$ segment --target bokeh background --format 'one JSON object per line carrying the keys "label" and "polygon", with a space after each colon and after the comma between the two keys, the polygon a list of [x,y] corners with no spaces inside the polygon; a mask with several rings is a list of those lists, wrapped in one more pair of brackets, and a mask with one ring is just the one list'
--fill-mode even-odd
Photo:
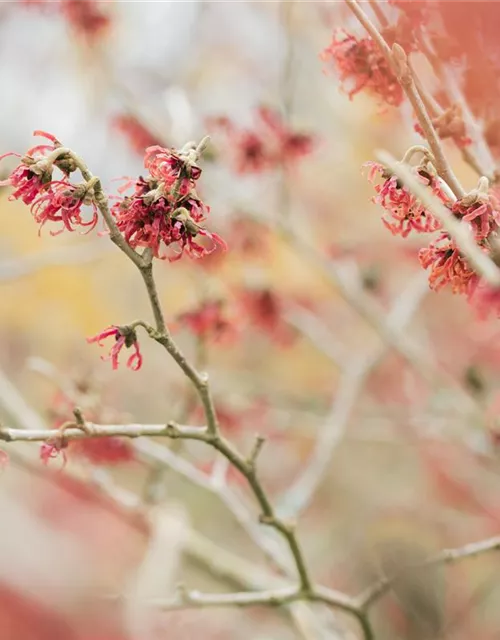
{"label": "bokeh background", "polygon": [[[141,175],[144,147],[153,142],[176,147],[212,134],[199,189],[211,209],[209,225],[228,241],[228,252],[199,261],[159,262],[155,271],[166,316],[186,354],[209,372],[225,432],[240,446],[249,448],[256,432],[268,438],[259,462],[263,481],[283,514],[300,509],[298,529],[315,580],[355,594],[382,573],[439,550],[496,534],[499,524],[496,418],[499,351],[499,321],[480,322],[463,298],[429,291],[417,259],[421,239],[392,237],[383,226],[362,166],[383,147],[399,158],[411,144],[421,144],[408,104],[399,110],[382,106],[362,92],[350,101],[333,70],[319,58],[337,27],[361,32],[342,2],[98,2],[92,9],[104,22],[101,30],[53,2],[2,2],[0,8],[0,153],[23,152],[33,144],[33,130],[49,131],[83,157],[111,195],[117,193],[120,177]],[[145,582],[146,596],[168,597],[179,582],[210,592],[265,588],[277,576],[276,561],[269,562],[228,508],[225,492],[258,517],[243,479],[220,464],[213,453],[198,445],[156,442],[169,453],[161,465],[140,449],[124,464],[95,464],[70,449],[65,469],[58,458],[44,468],[37,445],[5,444],[10,461],[0,478],[2,513],[0,633],[7,640],[110,640],[172,638],[352,638],[359,632],[355,622],[317,607],[299,611],[300,625],[290,624],[290,612],[259,609],[158,612],[109,604],[109,598]],[[53,426],[70,417],[73,403],[98,413],[101,422],[160,424],[172,419],[202,424],[187,382],[158,346],[141,337],[144,365],[138,373],[100,360],[105,351],[85,341],[109,325],[151,318],[147,298],[138,274],[103,233],[51,235],[49,227],[39,230],[26,206],[10,200],[7,186],[0,193],[0,416],[5,426]],[[497,559],[490,556],[402,580],[373,611],[377,638],[494,638],[499,633]],[[312,151],[289,166],[251,173],[236,172],[227,143],[213,125],[214,118],[227,117],[239,128],[253,128],[262,105],[275,109],[289,129],[312,136]],[[211,300],[223,300],[234,335],[224,340],[194,335],[183,315]],[[397,298],[404,311],[415,307],[405,328],[388,330],[411,341],[416,356],[412,365],[376,329],[363,309],[373,309],[385,320]],[[268,292],[276,306],[268,323],[255,303],[240,304],[242,292]],[[478,180],[450,141],[445,150],[467,190]],[[478,38],[477,6],[488,5],[492,20],[496,3],[452,3]],[[1,177],[6,178],[16,162],[11,156],[0,163]],[[359,375],[356,368],[378,353],[377,365]],[[431,382],[419,362],[440,373]],[[435,89],[436,79],[423,67],[424,78]],[[295,230],[298,244],[282,228]]]}

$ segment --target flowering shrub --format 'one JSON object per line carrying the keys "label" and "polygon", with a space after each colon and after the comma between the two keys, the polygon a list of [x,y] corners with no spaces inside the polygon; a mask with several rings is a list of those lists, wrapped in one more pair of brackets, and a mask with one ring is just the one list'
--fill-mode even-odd
{"label": "flowering shrub", "polygon": [[[1,507],[5,524],[0,554],[1,631],[23,640],[154,640],[161,637],[290,637],[289,623],[314,638],[332,635],[330,620],[318,614],[319,606],[344,613],[336,622],[339,636],[372,640],[387,638],[495,638],[498,615],[491,611],[493,630],[470,611],[474,587],[492,563],[487,559],[472,578],[460,561],[499,550],[499,512],[494,495],[500,429],[497,424],[500,297],[498,51],[496,4],[456,7],[439,0],[341,3],[354,20],[347,21],[339,5],[318,8],[312,3],[286,3],[279,15],[286,43],[278,93],[260,91],[247,107],[249,125],[219,99],[217,77],[193,73],[198,49],[206,46],[200,26],[195,46],[182,41],[182,54],[193,68],[172,65],[169,78],[138,65],[144,88],[133,89],[133,72],[125,78],[107,49],[124,36],[123,8],[85,0],[62,0],[46,8],[49,20],[63,17],[108,92],[101,124],[119,131],[130,147],[129,166],[142,157],[142,165],[111,194],[104,179],[119,170],[102,160],[102,180],[78,153],[51,133],[34,131],[41,140],[22,155],[1,155],[9,199],[27,207],[40,231],[68,238],[83,234],[90,250],[113,244],[124,263],[112,292],[119,294],[121,312],[108,305],[107,273],[118,273],[104,260],[93,272],[97,302],[89,304],[82,293],[86,284],[67,267],[59,289],[80,299],[76,314],[91,335],[69,354],[70,366],[57,367],[37,353],[31,368],[56,388],[43,419],[33,408],[44,396],[43,384],[23,398],[14,375],[0,373]],[[345,131],[337,123],[331,145],[326,142],[331,104],[315,95],[315,79],[305,49],[314,20],[298,20],[313,11],[336,26],[320,57],[327,71],[320,86],[340,92],[332,101],[339,111],[363,93],[369,99],[344,112]],[[41,353],[55,360],[67,316],[48,296],[42,311],[30,298],[26,316],[35,317]],[[176,586],[183,557],[217,582],[211,594]],[[244,606],[246,618],[210,618],[200,611],[181,619],[178,610]],[[34,350],[35,340],[17,345],[14,321],[5,330],[5,361]],[[139,116],[147,98],[161,111],[166,106],[165,133]],[[205,126],[214,137],[174,148],[164,144]],[[348,184],[349,161],[362,166],[368,180]],[[54,262],[77,262],[77,244],[55,256]],[[296,127],[297,110],[309,108],[308,130]],[[133,530],[138,539],[126,563],[123,544]],[[16,442],[38,443],[38,457],[26,455]],[[27,471],[41,482],[22,484],[14,474]],[[469,614],[469,625],[453,624],[456,612]],[[100,368],[95,345],[103,348],[107,365]],[[255,63],[235,55],[227,66]],[[207,117],[202,84],[210,85]],[[117,317],[128,304],[135,319]],[[209,54],[229,59],[223,45]],[[13,561],[23,537],[23,562]],[[390,154],[401,145],[405,149],[399,162]],[[19,272],[41,267],[29,259]],[[70,368],[81,366],[85,374],[75,379]],[[178,84],[164,101],[166,84]],[[270,618],[276,605],[287,615]],[[72,115],[61,99],[61,117]]]}

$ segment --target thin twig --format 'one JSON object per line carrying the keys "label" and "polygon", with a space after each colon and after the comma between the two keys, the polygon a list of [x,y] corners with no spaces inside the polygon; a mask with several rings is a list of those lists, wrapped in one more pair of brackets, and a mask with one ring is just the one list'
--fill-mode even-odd
{"label": "thin twig", "polygon": [[451,564],[465,559],[474,558],[489,552],[500,550],[500,536],[496,536],[489,539],[469,544],[456,548],[445,549],[428,558],[422,562],[409,565],[403,568],[394,575],[379,580],[359,595],[356,599],[360,608],[366,611],[391,588],[392,584],[402,576],[413,570],[432,567],[444,564]]}
{"label": "thin twig", "polygon": [[[325,474],[336,446],[341,441],[358,398],[369,375],[375,368],[387,350],[387,345],[383,344],[376,347],[366,356],[356,359],[345,367],[339,386],[335,394],[330,412],[324,422],[309,462],[292,485],[281,498],[279,512],[283,514],[296,516],[307,506]],[[414,280],[397,298],[392,309],[389,313],[387,321],[394,331],[402,331],[417,310],[421,301],[428,291],[427,279],[419,274]]]}

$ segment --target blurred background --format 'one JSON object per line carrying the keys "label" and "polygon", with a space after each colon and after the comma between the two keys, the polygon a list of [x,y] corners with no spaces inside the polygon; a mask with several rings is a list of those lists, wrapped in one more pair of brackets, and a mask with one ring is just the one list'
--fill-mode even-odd
{"label": "blurred background", "polygon": [[[257,433],[267,438],[259,463],[262,480],[282,515],[298,517],[298,530],[314,580],[355,595],[378,577],[442,549],[494,535],[499,529],[497,431],[500,331],[497,320],[479,321],[464,298],[430,290],[417,258],[422,239],[394,237],[384,228],[362,165],[384,148],[400,159],[411,144],[421,144],[410,107],[388,108],[362,92],[350,99],[331,65],[319,59],[337,27],[363,34],[342,3],[285,1],[281,2],[47,2],[34,0],[0,3],[0,153],[23,153],[34,145],[33,130],[49,131],[83,158],[111,195],[118,193],[120,177],[142,175],[144,149],[154,143],[176,148],[209,134],[212,140],[203,160],[198,192],[211,209],[207,227],[223,236],[229,247],[202,260],[157,261],[156,276],[166,317],[183,349],[210,377],[224,433],[247,451]],[[87,640],[222,639],[357,638],[357,622],[320,606],[158,612],[108,599],[135,589],[149,597],[170,597],[178,583],[213,593],[268,588],[291,568],[285,547],[258,522],[258,514],[244,479],[199,443],[157,442],[117,443],[106,450],[69,446],[65,468],[59,458],[43,466],[37,445],[10,443],[1,448],[11,459],[0,477],[2,540],[0,547],[0,635],[7,640]],[[157,345],[140,334],[144,363],[139,373],[101,361],[107,351],[85,341],[110,325],[152,319],[146,294],[136,271],[99,228],[87,235],[39,230],[25,204],[9,201],[10,188],[0,191],[0,419],[5,427],[54,427],[71,418],[75,404],[94,422],[160,424],[172,419],[188,424],[204,424],[189,384]],[[403,577],[373,609],[376,638],[494,638],[499,634],[497,558],[492,555]],[[477,39],[495,15],[496,3],[455,3],[450,38],[467,23]],[[247,133],[258,130],[268,143],[279,128],[290,144],[279,163],[264,164]],[[446,153],[467,191],[478,181],[453,143],[445,141]],[[0,177],[6,180],[17,159],[7,156],[0,163]],[[436,81],[425,67],[422,74],[435,89]],[[381,2],[390,18],[398,10]],[[272,112],[274,127],[262,122]]]}

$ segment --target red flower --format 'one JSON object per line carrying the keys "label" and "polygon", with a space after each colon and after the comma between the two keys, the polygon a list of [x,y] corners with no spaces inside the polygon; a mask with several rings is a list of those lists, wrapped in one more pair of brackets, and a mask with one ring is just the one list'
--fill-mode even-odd
{"label": "red flower", "polygon": [[494,196],[476,189],[462,199],[455,202],[452,207],[452,211],[455,216],[466,222],[469,222],[472,227],[477,241],[487,239],[491,232],[497,230],[500,223],[500,204]]}
{"label": "red flower", "polygon": [[214,341],[219,342],[230,340],[236,335],[236,328],[233,322],[228,315],[224,302],[221,300],[206,301],[197,309],[179,315],[172,328],[174,329],[185,326],[189,328],[194,334],[202,338],[213,338]]}
{"label": "red flower", "polygon": [[[383,184],[374,185],[377,195],[371,200],[385,209],[387,213],[382,217],[382,221],[392,234],[407,237],[412,230],[422,233],[427,232],[433,232],[440,228],[440,223],[428,212],[415,195],[404,186],[400,182],[396,176],[391,174],[379,163],[369,162],[364,165],[370,167],[368,178],[372,183],[376,174],[380,174],[384,180]],[[447,198],[439,186],[437,179],[421,167],[412,167],[418,180],[423,184],[430,187],[435,195],[447,203]]]}
{"label": "red flower", "polygon": [[429,246],[419,251],[419,259],[421,264],[424,269],[431,267],[431,272],[429,278],[429,284],[431,288],[436,291],[450,284],[453,293],[463,293],[468,295],[472,294],[478,282],[478,277],[461,254],[459,250],[453,241],[446,233],[442,233],[435,241],[431,242]]}
{"label": "red flower", "polygon": [[139,154],[144,154],[145,149],[154,145],[158,145],[158,138],[142,124],[134,115],[123,114],[113,117],[113,126],[123,134],[134,151]]}
{"label": "red flower", "polygon": [[113,325],[95,336],[87,339],[88,344],[97,342],[102,347],[102,341],[107,338],[113,336],[116,342],[111,349],[108,357],[102,359],[107,360],[111,359],[113,369],[116,370],[119,364],[118,360],[120,352],[124,348],[134,347],[134,353],[127,359],[127,367],[135,371],[141,368],[143,360],[135,330],[128,327],[121,327]]}
{"label": "red flower", "polygon": [[242,316],[248,320],[250,324],[261,330],[278,343],[285,346],[291,343],[295,335],[291,328],[286,323],[283,318],[283,313],[282,302],[278,295],[269,289],[258,289],[256,290],[246,289],[239,292],[239,301],[242,308]]}
{"label": "red flower", "polygon": [[376,43],[369,37],[359,39],[352,35],[342,31],[334,32],[332,43],[322,53],[321,58],[335,67],[341,82],[350,99],[363,89],[385,102],[393,106],[399,106],[403,101],[404,93],[397,79],[384,56],[380,51]]}
{"label": "red flower", "polygon": [[150,173],[151,177],[163,185],[164,190],[174,186],[175,187],[170,194],[165,193],[165,196],[170,196],[171,200],[175,200],[180,196],[184,196],[188,194],[201,174],[201,169],[196,164],[189,162],[173,151],[159,146],[153,146],[146,149],[144,164]]}
{"label": "red flower", "polygon": [[[88,227],[88,233],[95,227],[98,221],[98,212],[97,207],[85,183],[76,186],[63,179],[63,181],[51,181],[45,190],[32,203],[31,210],[37,223],[41,224],[40,229],[48,222],[62,222],[63,226],[59,231],[51,232],[53,236],[61,233],[65,230],[74,231],[74,226]],[[92,219],[85,221],[82,217],[81,207],[85,205],[91,207],[92,213]]]}
{"label": "red flower", "polygon": [[286,164],[294,162],[312,151],[314,144],[313,138],[307,134],[292,131],[282,120],[277,112],[261,105],[256,112],[256,124],[254,129],[238,129],[229,118],[223,117],[209,120],[209,126],[225,135],[227,151],[236,172],[240,174],[261,172],[274,169]]}
{"label": "red flower", "polygon": [[[133,195],[123,198],[111,208],[118,227],[131,247],[149,247],[155,257],[163,259],[167,257],[171,260],[179,259],[185,251],[192,257],[199,258],[210,253],[218,245],[226,248],[225,242],[216,234],[205,229],[201,226],[210,210],[196,195],[194,186],[201,173],[201,169],[191,160],[189,151],[177,153],[157,146],[147,148],[144,163],[151,174],[145,178],[141,177],[135,182]],[[162,244],[173,249],[174,254],[169,256],[160,254]]]}
{"label": "red flower", "polygon": [[44,158],[47,152],[54,151],[60,144],[52,134],[40,131],[35,131],[33,135],[38,135],[46,138],[52,142],[52,144],[37,145],[28,150],[25,156],[22,157],[15,153],[8,153],[0,156],[0,160],[6,157],[13,155],[21,158],[21,163],[14,169],[9,177],[5,181],[0,182],[0,186],[10,186],[14,188],[14,192],[9,197],[10,200],[20,200],[26,204],[32,204],[35,199],[50,183],[52,179],[52,166],[47,163]]}

